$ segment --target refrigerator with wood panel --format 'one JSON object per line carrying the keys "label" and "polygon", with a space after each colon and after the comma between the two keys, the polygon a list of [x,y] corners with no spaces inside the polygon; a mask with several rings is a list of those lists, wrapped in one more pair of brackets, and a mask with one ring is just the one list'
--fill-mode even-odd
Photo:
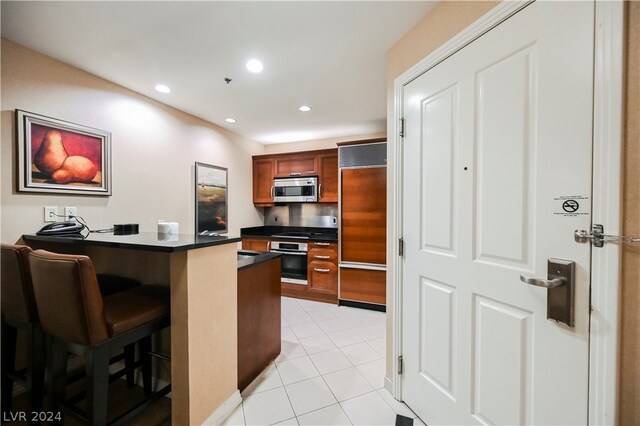
{"label": "refrigerator with wood panel", "polygon": [[383,311],[386,301],[386,141],[377,141],[371,143],[339,144],[339,207],[340,211],[339,242],[339,304],[366,307]]}

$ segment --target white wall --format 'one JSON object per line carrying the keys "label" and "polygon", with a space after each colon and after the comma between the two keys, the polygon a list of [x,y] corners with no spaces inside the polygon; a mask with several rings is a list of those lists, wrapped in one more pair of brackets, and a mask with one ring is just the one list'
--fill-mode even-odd
{"label": "white wall", "polygon": [[[193,233],[194,227],[193,165],[197,161],[229,168],[229,235],[237,236],[241,227],[262,225],[261,212],[252,205],[251,155],[265,153],[263,145],[172,108],[98,77],[3,39],[1,49],[1,185],[1,212],[0,241],[14,244],[22,234],[36,232],[43,224],[43,206],[64,206],[76,206],[78,215],[83,217],[92,229],[107,228],[116,223],[139,223],[141,231],[155,232],[157,221],[161,219],[180,222],[180,233]],[[17,192],[15,109],[20,109],[112,132],[112,193],[111,197],[54,195]]]}

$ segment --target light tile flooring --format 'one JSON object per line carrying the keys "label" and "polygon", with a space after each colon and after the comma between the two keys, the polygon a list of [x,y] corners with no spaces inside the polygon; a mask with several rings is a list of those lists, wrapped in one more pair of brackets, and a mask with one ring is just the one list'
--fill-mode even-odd
{"label": "light tile flooring", "polygon": [[397,401],[384,389],[386,320],[384,313],[303,300],[282,297],[282,352],[242,394],[243,401],[226,421],[226,425],[395,425],[396,414],[414,418],[414,424],[419,425],[423,424],[407,406]]}

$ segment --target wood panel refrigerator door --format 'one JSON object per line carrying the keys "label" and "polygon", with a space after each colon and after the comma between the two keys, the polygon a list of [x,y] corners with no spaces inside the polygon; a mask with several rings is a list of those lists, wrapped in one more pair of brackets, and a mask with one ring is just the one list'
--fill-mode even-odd
{"label": "wood panel refrigerator door", "polygon": [[368,168],[345,169],[341,170],[341,251],[340,262],[346,262],[375,264],[386,265],[386,167],[372,167]]}
{"label": "wood panel refrigerator door", "polygon": [[[573,242],[573,230],[590,228],[594,3],[590,2],[535,2],[404,87],[404,114],[407,126],[403,154],[403,235],[406,246],[403,271],[403,352],[405,371],[402,377],[402,399],[428,424],[587,424],[589,292],[590,246]],[[547,278],[547,261],[550,257],[576,261],[575,328],[546,319],[547,290],[522,283],[519,275]],[[562,210],[565,199],[574,199],[578,210]]]}

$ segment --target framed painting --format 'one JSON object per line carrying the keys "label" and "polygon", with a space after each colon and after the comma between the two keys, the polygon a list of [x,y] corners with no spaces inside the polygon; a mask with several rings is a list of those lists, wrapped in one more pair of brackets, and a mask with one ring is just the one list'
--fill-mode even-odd
{"label": "framed painting", "polygon": [[202,163],[195,162],[195,225],[196,233],[202,235],[210,235],[224,233],[228,232],[228,224],[227,220],[228,208],[228,202],[227,169]]}
{"label": "framed painting", "polygon": [[106,196],[111,195],[111,136],[109,132],[88,127],[21,110],[16,110],[18,145],[18,190],[24,192],[35,192]]}

